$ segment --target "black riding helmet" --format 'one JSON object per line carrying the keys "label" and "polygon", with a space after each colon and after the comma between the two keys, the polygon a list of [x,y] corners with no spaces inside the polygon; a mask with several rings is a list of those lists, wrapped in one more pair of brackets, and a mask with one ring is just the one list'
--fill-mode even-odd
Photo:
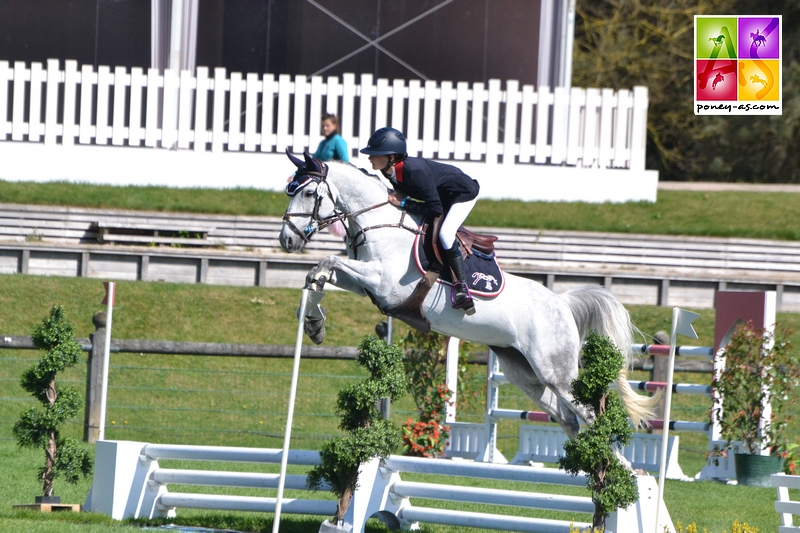
{"label": "black riding helmet", "polygon": [[369,139],[367,147],[360,150],[360,152],[369,155],[389,155],[394,154],[402,156],[407,155],[406,140],[402,132],[390,127],[383,127],[374,132]]}

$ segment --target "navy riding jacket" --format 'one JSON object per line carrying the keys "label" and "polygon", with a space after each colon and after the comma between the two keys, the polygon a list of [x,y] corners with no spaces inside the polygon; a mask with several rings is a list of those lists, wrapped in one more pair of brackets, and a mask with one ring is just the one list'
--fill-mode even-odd
{"label": "navy riding jacket", "polygon": [[395,190],[410,197],[404,206],[405,210],[413,214],[421,214],[427,217],[435,217],[443,214],[448,211],[453,204],[469,201],[477,197],[480,188],[478,182],[465,174],[459,169],[453,166],[421,158],[409,157],[396,165],[394,179],[389,178]]}

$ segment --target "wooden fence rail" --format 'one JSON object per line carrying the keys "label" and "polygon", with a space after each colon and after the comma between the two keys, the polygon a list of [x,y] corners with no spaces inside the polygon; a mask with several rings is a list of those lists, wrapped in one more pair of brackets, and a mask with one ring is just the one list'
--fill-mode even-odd
{"label": "wooden fence rail", "polygon": [[[282,358],[293,358],[295,346],[248,344],[217,343],[114,339],[109,352],[118,353],[132,353],[162,355],[216,356]],[[87,367],[84,424],[84,440],[91,443],[96,442],[99,432],[101,381],[104,369],[105,330],[106,317],[104,312],[98,312],[93,319],[96,329],[89,339],[81,338],[76,339],[83,351],[89,352]],[[326,359],[351,360],[356,358],[357,347],[345,346],[302,346],[301,357],[308,359]],[[30,336],[0,335],[0,349],[36,349]],[[685,360],[676,362],[675,371],[711,373],[712,369],[711,361]],[[653,364],[650,359],[634,358],[633,369],[653,371]],[[469,363],[487,365],[488,354],[474,353],[469,356]]]}

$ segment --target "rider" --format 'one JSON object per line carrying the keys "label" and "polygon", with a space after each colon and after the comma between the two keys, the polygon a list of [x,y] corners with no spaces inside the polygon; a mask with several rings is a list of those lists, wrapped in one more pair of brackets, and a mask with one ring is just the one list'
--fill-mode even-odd
{"label": "rider", "polygon": [[394,190],[388,197],[389,202],[413,214],[418,214],[431,218],[445,214],[439,233],[439,240],[446,252],[449,263],[455,279],[451,294],[452,308],[465,310],[469,316],[475,313],[473,300],[466,279],[466,266],[456,239],[456,233],[476,203],[480,184],[456,167],[422,158],[408,157],[404,134],[394,128],[386,127],[377,130],[369,139],[368,146],[359,152],[367,154],[374,170],[379,170],[392,184]]}

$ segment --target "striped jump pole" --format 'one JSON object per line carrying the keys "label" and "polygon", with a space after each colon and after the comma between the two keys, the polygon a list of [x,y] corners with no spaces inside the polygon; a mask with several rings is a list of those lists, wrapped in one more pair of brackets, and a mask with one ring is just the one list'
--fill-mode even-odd
{"label": "striped jump pole", "polygon": [[[633,344],[630,351],[634,354],[656,356],[670,356],[670,345],[648,344]],[[702,356],[712,358],[715,356],[713,347],[687,346],[675,346],[675,356]]]}
{"label": "striped jump pole", "polygon": [[[527,411],[503,409],[495,409],[490,412],[490,416],[498,420],[521,420],[530,422],[551,423],[557,422],[546,413],[535,411]],[[666,425],[664,420],[653,419],[645,421],[650,429],[660,430],[667,426],[670,430],[696,432],[704,432],[710,430],[711,424],[707,422],[679,421],[670,421]]]}

